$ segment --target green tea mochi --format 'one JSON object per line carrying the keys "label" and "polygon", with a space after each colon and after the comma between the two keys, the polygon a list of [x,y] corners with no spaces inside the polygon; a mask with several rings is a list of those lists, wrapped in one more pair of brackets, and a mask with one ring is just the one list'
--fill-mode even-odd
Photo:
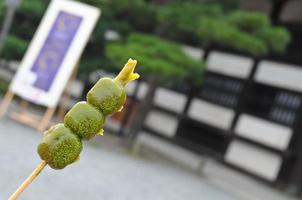
{"label": "green tea mochi", "polygon": [[80,153],[82,149],[82,145],[81,141],[77,135],[73,134],[71,130],[62,124],[57,124],[49,129],[44,136],[41,143],[38,146],[38,153],[42,160],[46,161],[49,166],[54,169],[62,169],[68,165],[72,163],[78,158]]}
{"label": "green tea mochi", "polygon": [[101,78],[88,93],[87,96],[87,102],[97,107],[105,116],[109,114],[112,114],[120,110],[126,99],[126,93],[124,87],[120,84],[109,78]]}
{"label": "green tea mochi", "polygon": [[64,124],[68,127],[76,134],[81,138],[85,139],[89,139],[96,135],[102,128],[105,121],[105,119],[103,115],[98,109],[91,105],[83,101],[78,103],[74,105],[70,111],[65,115],[64,120]]}

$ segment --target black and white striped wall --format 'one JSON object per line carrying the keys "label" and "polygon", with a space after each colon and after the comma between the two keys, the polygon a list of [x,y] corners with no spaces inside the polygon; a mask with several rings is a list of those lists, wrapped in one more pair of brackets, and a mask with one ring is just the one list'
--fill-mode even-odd
{"label": "black and white striped wall", "polygon": [[[211,51],[208,56],[207,67],[204,84],[191,100],[184,92],[161,87],[157,89],[153,104],[153,108],[148,114],[144,124],[143,133],[153,135],[166,141],[171,142],[198,153],[210,155],[229,166],[271,183],[279,182],[283,175],[289,176],[293,158],[298,155],[293,146],[293,140],[298,133],[297,125],[301,116],[302,86],[302,67],[266,60],[261,60],[257,62],[252,58],[245,56],[226,53],[219,51]],[[144,82],[139,84],[138,92],[136,96],[137,100],[143,100],[148,88],[148,84]],[[134,85],[128,92],[133,95]]]}

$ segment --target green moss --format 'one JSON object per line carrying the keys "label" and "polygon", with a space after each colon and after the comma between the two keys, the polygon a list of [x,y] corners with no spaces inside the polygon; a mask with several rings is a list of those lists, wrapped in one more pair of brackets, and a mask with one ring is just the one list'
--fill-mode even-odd
{"label": "green moss", "polygon": [[123,86],[117,83],[112,79],[108,78],[101,78],[87,94],[87,100],[90,104],[95,106],[102,112],[104,116],[111,114],[112,114],[118,111],[124,103],[126,99],[126,95],[125,90]]}
{"label": "green moss", "polygon": [[78,157],[82,149],[82,144],[80,139],[76,135],[72,133],[70,129],[65,127],[63,124],[57,124],[49,129],[44,136],[41,143],[38,146],[38,151],[37,149],[39,155],[42,160],[46,161],[49,166],[54,169],[62,169],[68,165],[74,162]]}
{"label": "green moss", "polygon": [[85,139],[89,139],[96,135],[102,128],[104,123],[105,119],[103,115],[98,109],[91,105],[85,102],[80,102],[76,104],[72,107],[72,108],[65,116],[64,120],[64,124],[68,127],[76,134],[81,138]]}

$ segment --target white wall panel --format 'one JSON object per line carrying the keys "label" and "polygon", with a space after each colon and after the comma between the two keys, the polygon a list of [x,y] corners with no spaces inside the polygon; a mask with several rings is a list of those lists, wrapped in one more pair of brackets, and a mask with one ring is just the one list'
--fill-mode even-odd
{"label": "white wall panel", "polygon": [[222,129],[228,130],[230,128],[235,114],[233,110],[214,104],[208,102],[203,100],[198,99],[194,99],[192,102],[190,107],[188,111],[188,115],[189,117],[194,119]]}
{"label": "white wall panel", "polygon": [[234,140],[236,141],[231,142],[228,148],[225,156],[225,160],[230,163],[248,171],[252,173],[270,181],[274,181],[277,177],[279,173],[282,162],[282,160],[280,156],[274,153],[270,152],[266,150],[244,142]]}
{"label": "white wall panel", "polygon": [[150,111],[145,121],[145,125],[151,129],[168,137],[173,137],[176,133],[178,125],[178,119],[170,115],[166,114],[162,112],[156,111]]}
{"label": "white wall panel", "polygon": [[166,109],[180,113],[183,111],[185,104],[187,100],[187,97],[183,94],[170,90],[163,88],[158,88],[156,91],[154,99],[154,104],[160,107],[162,107]]}
{"label": "white wall panel", "polygon": [[257,72],[256,70],[255,79],[256,81],[267,85],[271,85],[276,87],[288,89],[297,91],[302,92],[302,69],[297,66],[279,63],[268,61],[262,61],[259,65]]}
{"label": "white wall panel", "polygon": [[130,96],[134,94],[135,86],[136,88],[137,82],[136,81],[132,81],[128,83],[125,89],[128,96],[129,94]]}
{"label": "white wall panel", "polygon": [[285,150],[288,146],[289,143],[292,136],[292,129],[288,127],[265,120],[252,116],[245,114],[244,114],[240,116],[235,128],[235,133],[245,138],[247,138],[266,145],[272,147],[276,148],[280,150]]}
{"label": "white wall panel", "polygon": [[148,89],[148,84],[149,83],[144,82],[140,83],[138,91],[137,96],[140,100],[144,99],[147,93]]}
{"label": "white wall panel", "polygon": [[214,52],[210,53],[208,60],[208,63],[207,70],[210,71],[230,76],[239,78],[244,79],[248,78],[253,66],[253,60],[250,58],[241,56],[214,51]]}
{"label": "white wall panel", "polygon": [[197,60],[201,60],[203,57],[204,53],[203,49],[190,46],[184,45],[182,47],[183,52],[188,56],[192,58]]}

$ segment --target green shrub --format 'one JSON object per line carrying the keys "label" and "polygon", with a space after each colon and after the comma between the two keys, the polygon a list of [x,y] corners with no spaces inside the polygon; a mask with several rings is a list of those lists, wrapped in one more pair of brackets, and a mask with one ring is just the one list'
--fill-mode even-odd
{"label": "green shrub", "polygon": [[194,60],[185,55],[178,44],[176,43],[164,40],[157,37],[143,34],[139,34],[135,33],[130,35],[128,39],[125,43],[112,43],[108,45],[107,50],[107,57],[111,60],[113,65],[119,67],[129,58],[133,58],[138,60],[139,64],[138,70],[142,72],[146,76],[155,76],[159,77],[162,81],[167,82],[175,82],[182,79],[186,77],[195,75],[194,78],[198,79],[202,76],[203,64],[199,61]]}
{"label": "green shrub", "polygon": [[196,4],[189,2],[177,2],[160,8],[158,14],[158,19],[160,28],[160,32],[161,36],[178,41],[182,41],[186,43],[197,43],[196,29],[198,26],[198,19],[204,16],[215,17],[221,16],[223,12],[221,7],[217,5]]}
{"label": "green shrub", "polygon": [[21,6],[17,11],[15,15],[11,30],[10,32],[16,36],[17,36],[24,39],[31,40],[38,26],[47,7],[49,2],[49,0],[37,1],[33,1],[23,0]]}
{"label": "green shrub", "polygon": [[264,54],[268,51],[266,44],[260,39],[250,34],[243,32],[236,27],[230,25],[221,19],[204,18],[200,20],[199,33],[200,38],[203,42],[204,45],[208,45],[210,43],[214,43],[219,45],[231,47],[240,50],[247,52],[253,55]]}
{"label": "green shrub", "polygon": [[27,48],[28,44],[28,42],[17,37],[13,35],[10,35],[6,38],[5,42],[4,47],[0,56],[8,60],[20,60],[23,56]]}
{"label": "green shrub", "polygon": [[155,28],[157,24],[156,19],[156,10],[154,6],[150,4],[148,4],[143,0],[115,0],[111,1],[104,1],[98,5],[101,7],[107,20],[119,22],[124,22],[128,24],[133,30],[145,32],[152,32]]}
{"label": "green shrub", "polygon": [[280,53],[284,51],[291,39],[290,33],[284,28],[282,27],[268,27],[261,30],[260,30],[256,33],[259,38],[266,42],[269,48],[273,51],[278,52]]}
{"label": "green shrub", "polygon": [[23,0],[20,8],[19,13],[21,13],[29,17],[29,16],[34,18],[35,17],[39,17],[43,15],[50,1],[50,0],[37,1],[33,1]]}
{"label": "green shrub", "polygon": [[0,93],[5,94],[3,93],[7,92],[8,89],[10,84],[9,83],[9,82],[2,80],[0,80]]}
{"label": "green shrub", "polygon": [[157,14],[156,7],[152,6],[154,5],[142,4],[144,5],[139,5],[135,7],[133,7],[132,11],[129,13],[128,18],[129,23],[133,28],[135,30],[147,33],[148,32],[154,32],[158,24],[157,19]]}
{"label": "green shrub", "polygon": [[283,52],[290,41],[290,36],[289,32],[285,29],[281,27],[276,27],[272,26],[268,18],[260,13],[248,12],[241,11],[237,11],[232,13],[225,17],[212,18],[208,17],[203,17],[199,19],[199,25],[197,30],[199,38],[205,46],[213,43],[217,44],[221,46],[225,46],[229,47],[246,52],[253,55],[261,55],[266,54],[272,52]]}
{"label": "green shrub", "polygon": [[107,42],[104,37],[105,31],[108,30],[113,30],[118,32],[122,37],[122,39],[127,37],[131,32],[136,31],[149,32],[153,32],[157,24],[156,19],[155,8],[151,5],[147,4],[142,0],[111,0],[113,1],[105,0],[100,1],[98,0],[81,0],[81,2],[87,3],[101,8],[102,12],[101,17],[94,30],[85,50],[81,60],[79,73],[86,75],[100,68],[100,64],[101,62],[105,69],[108,63],[109,66],[111,64],[104,54]]}
{"label": "green shrub", "polygon": [[237,31],[234,27],[230,26],[223,21],[223,20],[207,17],[203,17],[199,22],[200,22],[198,29],[199,36],[204,46],[208,45],[210,43],[214,43],[223,44],[230,41],[233,38]]}
{"label": "green shrub", "polygon": [[132,10],[133,7],[138,6],[144,5],[147,3],[143,0],[112,0],[110,1],[106,1],[110,4],[111,12],[118,14],[128,13],[128,12]]}
{"label": "green shrub", "polygon": [[229,23],[230,24],[235,26],[239,28],[240,30],[245,31],[251,33],[255,32],[257,30],[265,28],[271,25],[268,17],[262,14],[256,12],[236,11],[231,13],[227,16],[227,20]]}
{"label": "green shrub", "polygon": [[0,24],[4,23],[3,22],[4,16],[6,11],[5,8],[4,1],[0,1]]}
{"label": "green shrub", "polygon": [[252,55],[262,55],[267,54],[269,50],[268,47],[265,42],[258,38],[254,36],[243,32],[243,33],[238,31],[235,35],[232,41],[232,43],[228,42],[228,46],[230,46],[241,51],[250,53]]}
{"label": "green shrub", "polygon": [[168,6],[164,7],[161,8],[158,15],[158,19],[161,24],[168,24],[181,31],[192,32],[194,32],[197,26],[198,21],[196,19],[201,18],[199,17],[206,16],[217,17],[222,15],[222,8],[216,5],[212,5],[194,4],[186,2],[184,3],[175,3]]}
{"label": "green shrub", "polygon": [[218,5],[223,8],[224,11],[229,11],[234,10],[239,8],[239,0],[175,0],[178,2],[187,2],[195,4],[201,4],[199,3],[206,4]]}
{"label": "green shrub", "polygon": [[[290,41],[290,36],[288,31],[281,27],[273,27],[268,17],[260,13],[243,11],[232,11],[227,14],[220,6],[229,1],[193,0],[183,1],[179,0],[165,7],[163,7],[159,10],[158,17],[159,23],[162,29],[160,30],[161,36],[171,39],[196,44],[200,43],[204,46],[214,43],[219,46],[225,46],[243,51],[253,55],[260,55],[272,52],[283,52]],[[234,0],[232,8],[236,7],[238,1]],[[195,42],[199,40],[201,42]]]}

